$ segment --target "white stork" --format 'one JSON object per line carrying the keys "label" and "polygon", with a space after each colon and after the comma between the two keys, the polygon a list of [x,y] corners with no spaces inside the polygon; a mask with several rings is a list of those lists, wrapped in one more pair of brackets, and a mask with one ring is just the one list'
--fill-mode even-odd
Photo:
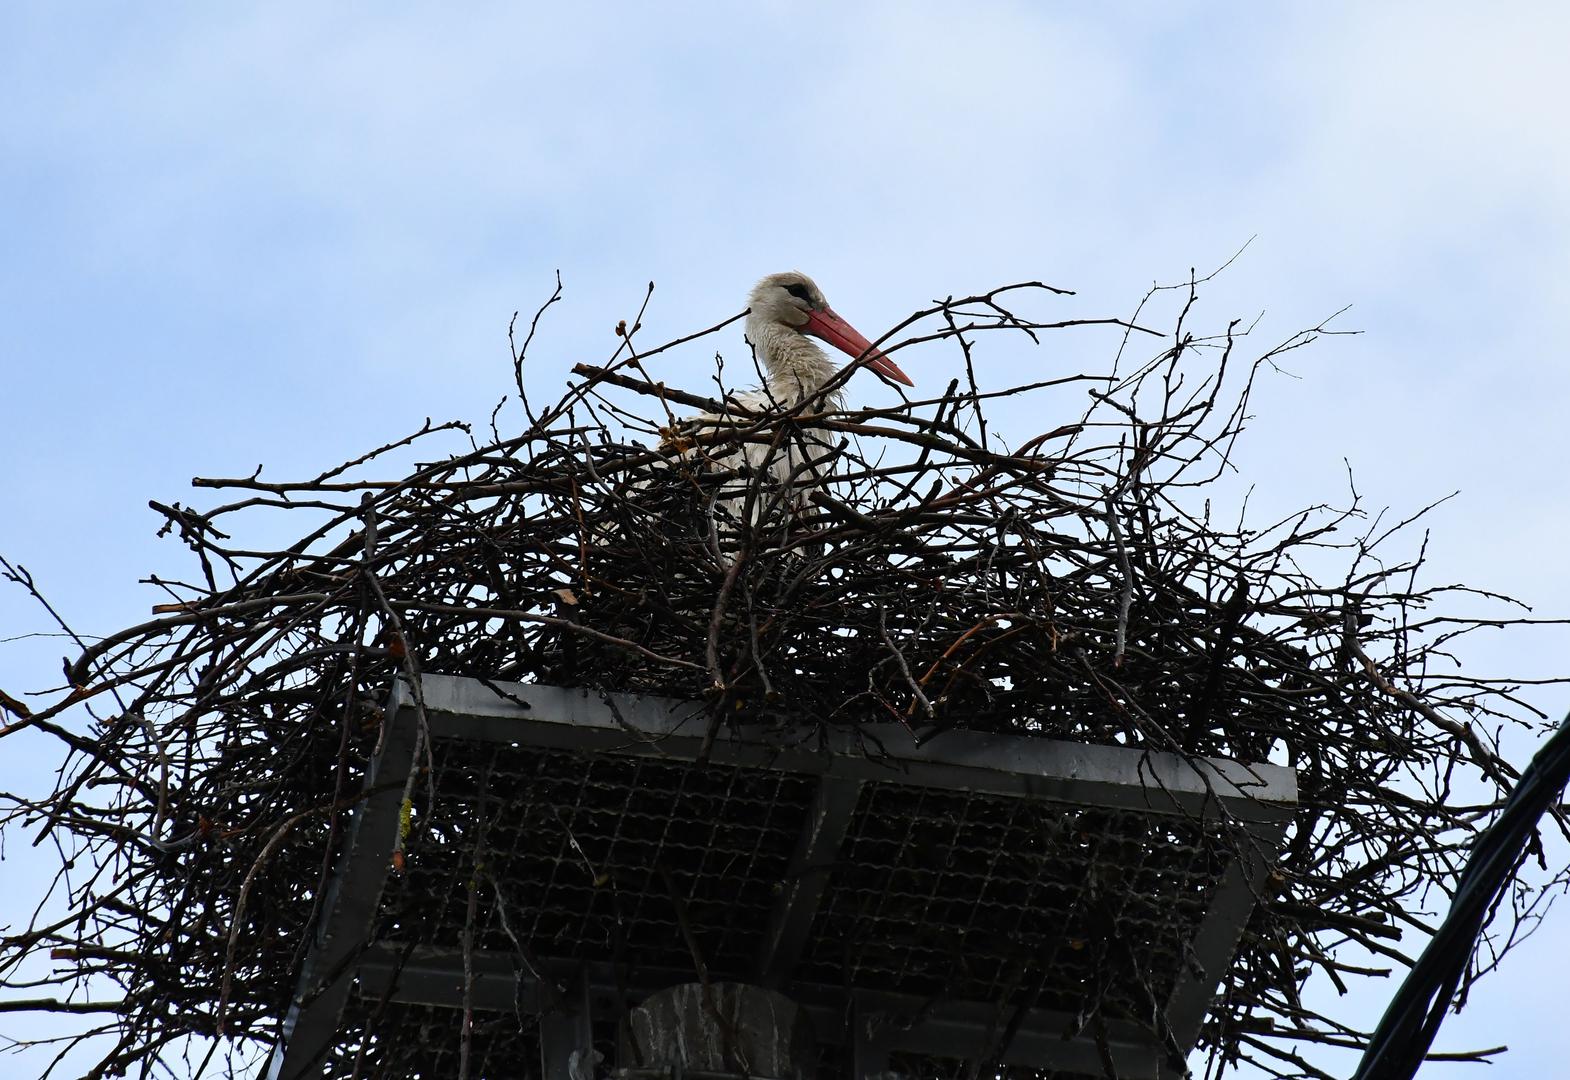
{"label": "white stork", "polygon": [[[891,360],[875,349],[865,337],[831,309],[818,286],[803,273],[789,272],[766,276],[752,289],[745,329],[767,372],[767,387],[734,398],[743,408],[754,412],[776,404],[788,408],[812,397],[836,374],[838,367],[808,336],[817,337],[856,359],[865,356],[867,366],[881,375],[907,386],[915,385]],[[841,391],[836,391],[824,405],[833,408],[841,406]]]}
{"label": "white stork", "polygon": [[[726,403],[735,405],[723,414],[707,414],[694,418],[690,430],[714,430],[722,420],[727,428],[749,423],[751,416],[773,409],[788,410],[816,398],[840,369],[811,338],[827,342],[884,377],[907,386],[915,385],[899,368],[829,306],[817,284],[800,272],[767,275],[755,286],[749,298],[746,333],[766,374],[766,384],[759,389],[729,396]],[[777,484],[804,483],[798,471],[817,481],[816,469],[807,463],[810,447],[797,436],[777,446],[754,441],[706,455],[712,464],[725,469],[743,468],[748,476],[766,468]],[[722,487],[714,503],[732,519],[729,526],[717,522],[719,534],[731,533],[743,517],[757,525],[774,495],[745,477]],[[837,386],[812,408],[836,410],[842,406],[843,390]],[[824,443],[814,441],[818,449],[810,454],[813,460],[826,456]],[[789,507],[790,495],[780,496]]]}

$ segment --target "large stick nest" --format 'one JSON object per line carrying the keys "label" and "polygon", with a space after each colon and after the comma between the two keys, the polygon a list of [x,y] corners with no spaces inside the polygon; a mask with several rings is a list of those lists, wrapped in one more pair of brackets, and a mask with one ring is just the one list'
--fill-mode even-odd
{"label": "large stick nest", "polygon": [[[1256,373],[1325,332],[1318,327],[1248,360],[1232,325],[1209,337],[1188,329],[1194,286],[1150,296],[1132,321],[1031,319],[1004,306],[1049,301],[1054,291],[1033,284],[940,304],[902,323],[887,348],[951,348],[970,373],[973,351],[1064,333],[1115,333],[1104,369],[989,394],[960,379],[938,396],[883,409],[826,411],[821,400],[696,427],[681,418],[722,408],[723,389],[684,395],[651,379],[689,338],[640,353],[634,324],[607,367],[578,367],[579,383],[513,437],[493,436],[394,480],[377,471],[417,439],[448,437],[461,425],[432,426],[308,481],[198,480],[240,494],[209,510],[154,504],[193,555],[194,582],[170,583],[155,620],[93,641],[69,669],[73,688],[32,713],[8,696],[12,732],[29,726],[53,733],[70,754],[55,795],[39,804],[12,798],[4,829],[49,831],[68,861],[56,907],[0,941],[0,975],[51,949],[58,1000],[28,1007],[87,1013],[104,1037],[90,1043],[101,1076],[164,1060],[174,1071],[235,1070],[276,1036],[394,677],[432,672],[704,699],[711,704],[715,739],[740,718],[811,738],[820,728],[896,720],[929,739],[955,726],[1290,765],[1298,770],[1302,806],[1202,1039],[1220,1062],[1252,1061],[1279,1075],[1302,1075],[1297,1042],[1359,1043],[1356,1027],[1316,1013],[1298,995],[1315,972],[1338,985],[1369,967],[1401,969],[1428,927],[1412,911],[1435,888],[1450,889],[1469,844],[1514,773],[1496,754],[1497,724],[1531,716],[1507,687],[1458,675],[1449,649],[1476,621],[1432,613],[1448,591],[1417,585],[1421,555],[1387,554],[1408,535],[1348,507],[1314,508],[1262,528],[1218,524],[1206,496],[1227,470]],[[812,462],[788,482],[737,466],[739,442]],[[281,512],[304,522],[287,548],[256,551],[257,516]],[[1001,402],[1012,416],[1053,415],[1045,430],[1005,441],[983,415]],[[1491,948],[1512,940],[1538,898],[1523,888]],[[1156,336],[1136,324],[1171,297],[1176,329]]]}

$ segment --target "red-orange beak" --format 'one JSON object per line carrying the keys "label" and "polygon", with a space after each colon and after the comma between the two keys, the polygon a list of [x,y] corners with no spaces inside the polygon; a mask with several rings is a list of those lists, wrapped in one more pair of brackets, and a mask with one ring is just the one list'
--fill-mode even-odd
{"label": "red-orange beak", "polygon": [[907,386],[914,386],[914,382],[880,351],[876,350],[862,334],[830,309],[810,311],[803,332],[819,337],[854,358],[865,358],[867,366],[882,376]]}

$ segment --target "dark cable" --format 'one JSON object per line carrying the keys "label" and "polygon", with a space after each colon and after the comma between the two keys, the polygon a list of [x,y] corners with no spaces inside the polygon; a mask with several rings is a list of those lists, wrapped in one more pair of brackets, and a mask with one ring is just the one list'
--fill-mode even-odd
{"label": "dark cable", "polygon": [[1393,997],[1352,1080],[1412,1080],[1424,1060],[1468,964],[1488,911],[1512,880],[1541,816],[1557,801],[1570,778],[1570,719],[1569,715],[1547,742],[1541,747],[1505,803],[1498,819],[1479,838],[1460,880],[1450,911]]}

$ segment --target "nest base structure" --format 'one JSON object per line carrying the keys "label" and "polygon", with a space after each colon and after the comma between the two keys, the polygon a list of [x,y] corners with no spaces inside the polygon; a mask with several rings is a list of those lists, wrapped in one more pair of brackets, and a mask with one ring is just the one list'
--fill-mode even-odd
{"label": "nest base structure", "polygon": [[1297,799],[1291,768],[958,729],[921,745],[899,723],[817,731],[797,745],[762,727],[721,732],[705,750],[709,712],[702,703],[430,675],[397,685],[383,720],[381,744],[336,865],[325,910],[269,1068],[269,1080],[348,1075],[369,1060],[398,1061],[400,1075],[454,1075],[459,1054],[471,1056],[477,1075],[577,1078],[596,1049],[607,1067],[615,1063],[617,1027],[629,1008],[663,987],[698,981],[757,983],[783,992],[808,1010],[823,1054],[819,1075],[874,1076],[891,1069],[942,1076],[944,1062],[974,1061],[1131,1078],[1177,1077],[1242,935]]}

